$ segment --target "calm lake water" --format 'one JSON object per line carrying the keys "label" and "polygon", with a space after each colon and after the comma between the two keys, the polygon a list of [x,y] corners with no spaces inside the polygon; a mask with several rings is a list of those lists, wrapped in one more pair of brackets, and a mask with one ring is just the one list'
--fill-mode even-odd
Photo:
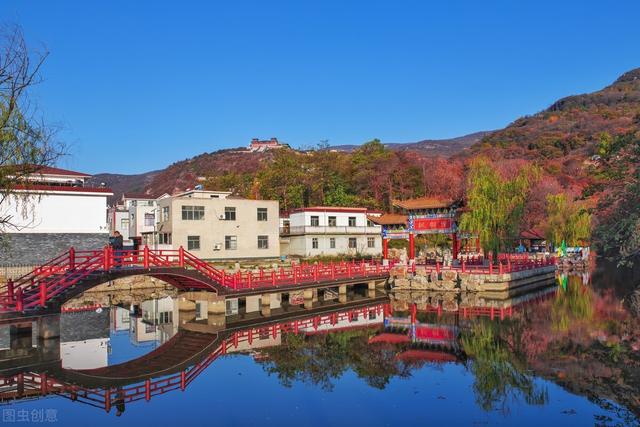
{"label": "calm lake water", "polygon": [[512,298],[489,295],[448,295],[423,292],[390,295],[359,292],[342,303],[332,294],[321,295],[310,312],[295,301],[272,303],[270,311],[253,304],[227,305],[227,314],[215,314],[204,295],[144,291],[132,299],[112,294],[101,308],[86,309],[100,298],[92,297],[69,305],[85,309],[61,315],[61,338],[44,344],[26,336],[12,341],[5,330],[0,346],[7,353],[13,345],[15,359],[4,362],[0,393],[3,424],[54,423],[65,425],[206,426],[210,425],[317,426],[340,425],[348,426],[451,425],[474,426],[639,425],[640,367],[638,321],[623,308],[615,291],[599,289],[589,275],[562,276],[552,286]]}

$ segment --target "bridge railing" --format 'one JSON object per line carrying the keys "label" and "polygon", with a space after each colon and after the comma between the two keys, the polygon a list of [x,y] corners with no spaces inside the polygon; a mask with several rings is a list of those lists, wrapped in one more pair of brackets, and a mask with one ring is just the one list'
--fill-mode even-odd
{"label": "bridge railing", "polygon": [[77,251],[73,248],[14,281],[9,280],[6,286],[0,290],[0,310],[9,311],[22,311],[39,307],[45,307],[48,301],[92,275],[109,273],[125,268],[129,269],[134,268],[148,269],[152,267],[183,268],[196,270],[217,284],[235,290],[240,290],[301,285],[358,278],[379,277],[387,274],[393,263],[385,265],[376,261],[344,262],[336,263],[294,264],[289,268],[282,267],[277,269],[228,273],[216,268],[180,247],[175,250],[152,250],[145,246],[142,250],[116,250],[106,247],[102,250]]}

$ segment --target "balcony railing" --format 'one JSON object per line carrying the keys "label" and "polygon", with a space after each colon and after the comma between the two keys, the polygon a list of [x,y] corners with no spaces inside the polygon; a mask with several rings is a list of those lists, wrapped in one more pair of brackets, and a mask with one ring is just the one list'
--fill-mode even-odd
{"label": "balcony railing", "polygon": [[291,235],[320,234],[338,234],[342,235],[347,234],[351,235],[362,234],[375,235],[381,233],[381,226],[290,226],[288,227],[280,227],[280,234],[284,236]]}

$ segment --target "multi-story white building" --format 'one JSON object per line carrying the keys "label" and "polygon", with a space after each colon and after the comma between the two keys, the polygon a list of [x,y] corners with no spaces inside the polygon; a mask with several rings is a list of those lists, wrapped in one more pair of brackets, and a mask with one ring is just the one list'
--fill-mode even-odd
{"label": "multi-story white building", "polygon": [[110,189],[102,187],[91,187],[86,184],[91,175],[52,167],[42,167],[25,178],[25,183],[16,187],[5,197],[0,205],[0,215],[4,218],[8,218],[11,226],[5,227],[3,237],[7,239],[9,244],[0,248],[0,263],[38,264],[67,250],[72,246],[78,249],[97,249],[107,244],[109,231],[106,218],[107,206],[107,197],[114,195]]}
{"label": "multi-story white building", "polygon": [[365,208],[337,207],[311,207],[293,210],[288,216],[281,217],[281,253],[288,255],[306,257],[322,255],[359,255],[376,256],[380,255],[382,250],[380,226],[373,224],[367,219],[367,215],[375,215],[380,213],[369,211]]}
{"label": "multi-story white building", "polygon": [[210,260],[255,259],[278,258],[280,253],[278,226],[279,226],[279,205],[278,201],[241,199],[230,197],[230,192],[191,190],[174,196],[165,196],[158,199],[156,230],[154,234],[154,245],[160,249],[165,248],[177,249],[180,245],[200,258]]}

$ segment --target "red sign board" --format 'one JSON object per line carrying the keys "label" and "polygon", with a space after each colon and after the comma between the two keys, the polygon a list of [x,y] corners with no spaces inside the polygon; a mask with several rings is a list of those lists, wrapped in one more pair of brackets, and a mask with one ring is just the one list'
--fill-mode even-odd
{"label": "red sign board", "polygon": [[452,218],[415,218],[414,221],[414,230],[450,230],[452,226]]}

